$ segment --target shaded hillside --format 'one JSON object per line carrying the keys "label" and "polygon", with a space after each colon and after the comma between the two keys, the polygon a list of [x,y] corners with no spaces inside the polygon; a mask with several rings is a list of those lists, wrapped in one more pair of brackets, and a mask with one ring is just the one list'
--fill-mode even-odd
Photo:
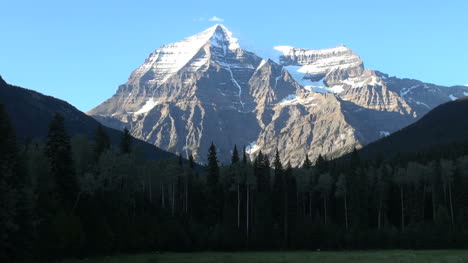
{"label": "shaded hillside", "polygon": [[[37,92],[8,84],[0,77],[0,103],[4,104],[14,126],[17,137],[19,142],[23,142],[28,138],[45,138],[48,125],[50,121],[56,112],[60,113],[64,116],[67,130],[70,135],[84,134],[91,138],[99,124],[96,120],[83,113],[68,103],[50,96],[47,96]],[[175,155],[162,150],[152,145],[137,139],[133,139],[134,146],[139,147],[147,158],[175,158]],[[112,145],[118,145],[122,134],[120,131],[105,127],[106,132],[110,135]]]}
{"label": "shaded hillside", "polygon": [[418,152],[439,146],[463,141],[468,139],[468,97],[464,97],[452,102],[445,103],[437,107],[415,123],[398,131],[393,134],[368,145],[360,150],[361,157],[368,159],[373,158],[380,154],[384,157],[390,157],[394,156],[398,153],[414,153]]}

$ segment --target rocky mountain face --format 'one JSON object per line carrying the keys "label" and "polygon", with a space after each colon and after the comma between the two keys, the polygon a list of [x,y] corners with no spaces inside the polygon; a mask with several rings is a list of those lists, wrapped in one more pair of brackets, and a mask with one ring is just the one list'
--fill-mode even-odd
{"label": "rocky mountain face", "polygon": [[127,126],[134,136],[169,151],[187,156],[192,154],[198,162],[205,162],[208,147],[213,141],[218,148],[220,161],[228,162],[235,143],[238,147],[246,146],[248,154],[253,157],[261,151],[272,156],[277,147],[280,151],[283,160],[296,166],[302,163],[307,153],[311,159],[319,155],[338,156],[387,135],[412,123],[439,104],[468,95],[468,86],[444,87],[413,80],[396,78],[365,68],[359,56],[344,46],[321,50],[302,49],[284,46],[276,47],[282,54],[277,63],[269,59],[263,59],[241,48],[238,42],[223,25],[215,25],[207,30],[178,42],[166,45],[151,53],[142,65],[131,74],[127,82],[119,87],[115,95],[87,113],[108,126],[119,129]]}

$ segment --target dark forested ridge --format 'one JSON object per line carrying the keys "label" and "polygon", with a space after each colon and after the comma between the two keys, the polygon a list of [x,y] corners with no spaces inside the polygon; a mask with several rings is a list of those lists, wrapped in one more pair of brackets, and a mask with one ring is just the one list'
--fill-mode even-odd
{"label": "dark forested ridge", "polygon": [[414,153],[420,151],[427,151],[434,147],[443,146],[455,142],[468,140],[468,121],[466,120],[468,115],[468,97],[464,97],[457,100],[440,105],[419,120],[413,124],[394,133],[390,136],[385,137],[362,148],[359,152],[362,157],[368,159],[374,158],[379,155],[386,157],[393,157],[400,153]]}
{"label": "dark forested ridge", "polygon": [[312,249],[443,248],[468,248],[468,152],[467,141],[454,143],[409,155],[364,160],[358,151],[354,151],[347,160],[333,161],[320,157],[312,161],[305,155],[302,167],[294,168],[280,160],[280,149],[271,157],[260,152],[254,160],[248,160],[244,150],[233,146],[231,163],[222,165],[218,161],[215,141],[207,153],[208,164],[202,172],[196,171],[192,156],[186,161],[179,157],[156,160],[142,157],[128,131],[120,134],[117,143],[112,146],[108,130],[97,125],[90,135],[71,135],[66,127],[69,120],[64,114],[54,114],[45,125],[44,139],[17,142],[14,120],[1,104],[0,112],[0,259],[5,260],[41,259],[46,261],[66,257],[80,257],[127,252],[160,251]]}
{"label": "dark forested ridge", "polygon": [[[8,84],[0,77],[0,102],[4,104],[15,130],[17,138],[20,143],[24,143],[28,140],[36,138],[44,139],[46,137],[48,124],[52,119],[55,113],[59,113],[66,119],[65,126],[68,132],[71,136],[79,134],[92,138],[95,130],[100,124],[91,117],[78,110],[67,102],[30,90]],[[176,157],[171,153],[169,153],[138,139],[134,139],[134,145],[142,151],[144,156],[148,158],[171,158]],[[120,144],[120,137],[122,132],[107,127],[103,127],[110,138],[111,144],[116,145]]]}

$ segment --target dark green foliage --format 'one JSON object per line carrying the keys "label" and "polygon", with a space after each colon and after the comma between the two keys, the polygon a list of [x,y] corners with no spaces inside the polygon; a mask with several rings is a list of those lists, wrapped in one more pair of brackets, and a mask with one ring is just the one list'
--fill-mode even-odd
{"label": "dark green foliage", "polygon": [[95,133],[94,138],[95,143],[94,150],[96,157],[96,159],[104,152],[110,149],[110,138],[105,130],[101,124],[99,124],[97,128]]}
{"label": "dark green foliage", "polygon": [[208,151],[208,163],[206,169],[207,202],[207,212],[206,217],[207,221],[210,225],[214,225],[221,219],[223,198],[222,191],[220,183],[220,173],[216,149],[215,145],[212,143]]}
{"label": "dark green foliage", "polygon": [[306,157],[304,162],[302,168],[308,169],[312,167],[312,163],[309,158],[307,154],[306,153]]}
{"label": "dark green foliage", "polygon": [[130,153],[132,149],[131,147],[132,141],[132,137],[130,134],[129,130],[125,127],[121,138],[120,147],[121,153],[126,154]]}
{"label": "dark green foliage", "polygon": [[234,147],[231,160],[231,164],[234,164],[238,162],[239,160],[239,156],[237,148],[237,145],[234,145]]}
{"label": "dark green foliage", "polygon": [[209,148],[208,155],[207,174],[207,184],[208,188],[212,191],[218,187],[219,179],[219,166],[218,162],[216,148],[214,144],[212,143]]}
{"label": "dark green foliage", "polygon": [[188,158],[189,162],[189,166],[192,170],[195,166],[195,162],[193,156],[194,155],[189,155],[189,160]]}
{"label": "dark green foliage", "polygon": [[198,174],[192,155],[187,162],[180,158],[145,161],[138,157],[138,149],[122,151],[124,147],[110,148],[104,131],[97,129],[93,142],[85,136],[68,137],[65,128],[65,121],[59,114],[51,121],[46,143],[31,141],[19,150],[8,119],[0,106],[0,223],[0,260],[56,260],[66,257],[84,257],[104,254],[167,250],[176,251],[266,249],[376,249],[399,248],[410,249],[451,248],[468,248],[468,193],[468,142],[420,153],[370,161],[360,158],[360,153],[355,150],[349,159],[343,161],[327,160],[320,155],[313,167],[307,156],[302,168],[294,168],[281,162],[280,151],[276,152],[271,164],[268,156],[260,152],[251,164],[244,150],[241,161],[234,146],[232,162],[228,165],[219,165],[214,143],[210,146],[205,171]]}
{"label": "dark green foliage", "polygon": [[16,221],[16,214],[18,211],[18,200],[20,193],[16,187],[18,187],[19,163],[15,136],[9,119],[4,109],[3,104],[0,104],[0,260],[4,260],[10,258],[15,248],[13,242],[15,234],[17,233],[20,227]]}
{"label": "dark green foliage", "polygon": [[468,113],[468,99],[465,97],[438,106],[413,124],[398,131],[389,136],[383,138],[368,145],[359,151],[363,159],[373,159],[380,154],[387,158],[393,158],[399,154],[423,152],[430,152],[432,147],[438,147],[451,144],[449,147],[452,151],[460,147],[465,147],[465,152],[467,147],[456,143],[468,139],[468,122],[465,121]]}
{"label": "dark green foliage", "polygon": [[46,156],[49,158],[51,173],[56,185],[57,192],[67,208],[67,210],[71,211],[78,195],[78,185],[75,175],[71,149],[70,140],[65,129],[64,117],[57,113],[49,125],[45,150]]}

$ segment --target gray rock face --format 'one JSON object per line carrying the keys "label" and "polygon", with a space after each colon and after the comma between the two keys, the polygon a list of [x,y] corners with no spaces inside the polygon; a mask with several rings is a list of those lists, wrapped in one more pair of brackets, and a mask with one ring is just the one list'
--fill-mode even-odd
{"label": "gray rock face", "polygon": [[283,160],[295,166],[302,164],[306,153],[311,159],[320,155],[337,156],[368,143],[410,124],[439,104],[468,94],[468,87],[442,87],[414,80],[400,79],[364,68],[362,60],[349,49],[343,46],[322,50],[299,49],[290,47],[276,47],[283,53],[278,64],[270,60],[265,60],[241,48],[236,40],[224,26],[217,25],[198,34],[176,43],[166,45],[150,54],[143,64],[131,74],[127,82],[119,87],[115,95],[88,113],[104,124],[114,128],[128,127],[133,135],[166,150],[186,156],[192,154],[198,162],[204,163],[209,145],[214,141],[219,151],[218,155],[221,161],[228,162],[234,145],[247,147],[247,152],[252,158],[260,151],[272,156],[277,147],[280,151]]}

